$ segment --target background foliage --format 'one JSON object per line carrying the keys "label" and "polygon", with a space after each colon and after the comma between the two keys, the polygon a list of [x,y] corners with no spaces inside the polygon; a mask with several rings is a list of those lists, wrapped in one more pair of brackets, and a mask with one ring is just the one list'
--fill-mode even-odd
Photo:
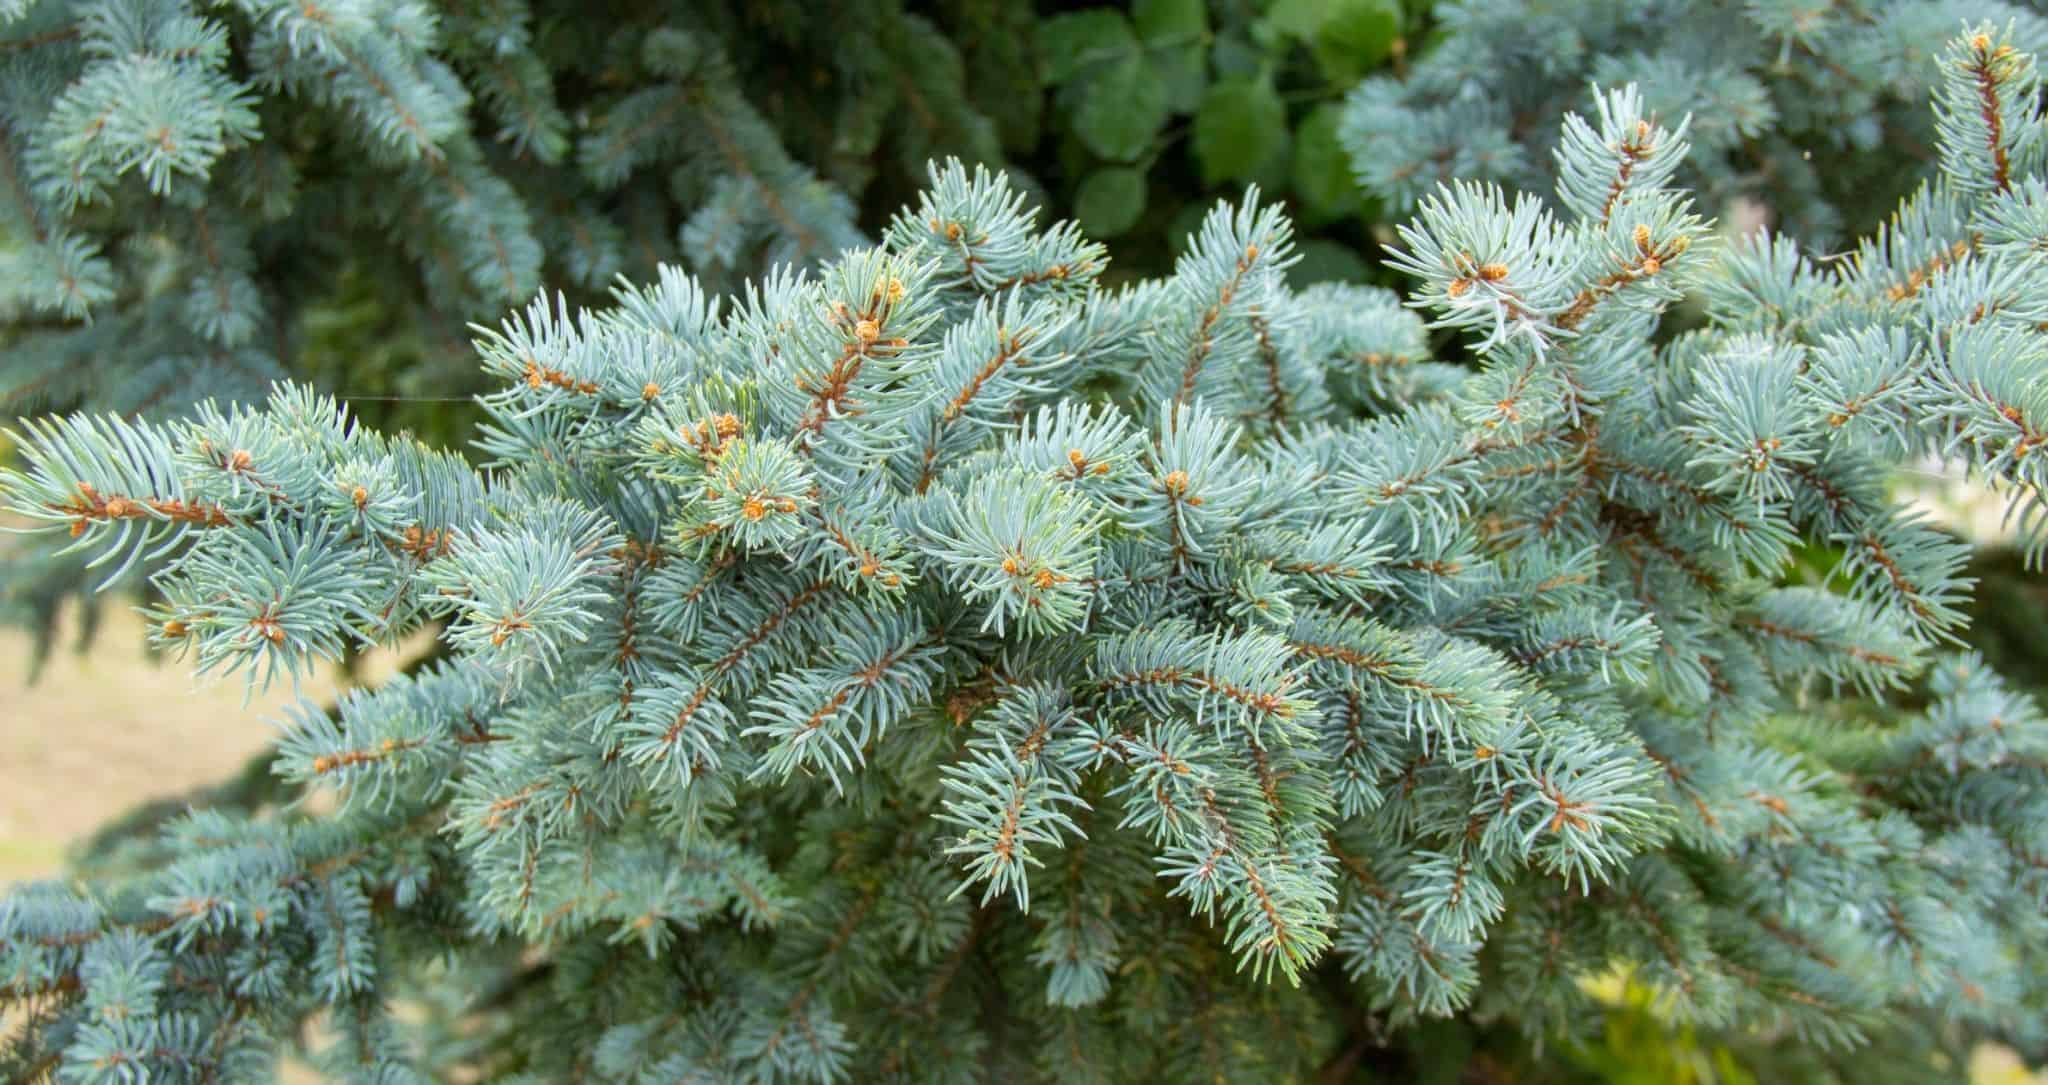
{"label": "background foliage", "polygon": [[1157,274],[1212,196],[1256,179],[1272,192],[1298,191],[1310,221],[1356,235],[1359,204],[1334,141],[1335,101],[1359,76],[1398,52],[1413,16],[1388,0],[1274,4],[1150,0],[1125,9],[952,0],[912,9],[895,0],[664,5],[497,0],[482,5],[194,3],[185,0],[39,0],[0,11],[0,109],[11,184],[0,188],[8,276],[0,405],[173,409],[207,396],[249,396],[284,371],[333,381],[380,419],[432,432],[445,411],[371,406],[379,396],[454,396],[472,387],[464,326],[549,288],[594,301],[618,275],[642,281],[664,260],[722,285],[781,261],[812,262],[872,233],[926,181],[928,162],[952,155],[1001,167],[1103,236],[1129,237],[1120,274]]}
{"label": "background foliage", "polygon": [[[366,421],[452,444],[478,419],[465,398],[479,388],[465,327],[527,300],[541,284],[577,303],[599,302],[616,276],[644,282],[666,261],[725,287],[778,262],[810,263],[875,234],[927,181],[930,161],[951,155],[1007,168],[1023,190],[1121,244],[1116,276],[1160,274],[1212,200],[1257,179],[1328,237],[1304,243],[1303,275],[1364,278],[1368,220],[1335,141],[1336,102],[1358,74],[1394,57],[1423,16],[1384,0],[1322,4],[1148,0],[1131,8],[968,0],[909,6],[898,0],[660,4],[498,0],[475,4],[33,0],[0,12],[0,410],[181,411],[206,398],[259,399],[270,380],[289,375],[343,395]],[[58,600],[89,602],[77,564],[18,552],[0,553],[0,616],[49,633]]]}
{"label": "background foliage", "polygon": [[1451,0],[1436,7],[1414,64],[1403,72],[1370,74],[1349,94],[1338,130],[1364,186],[1398,216],[1444,181],[1495,180],[1523,190],[1546,191],[1555,177],[1555,133],[1546,118],[1585,105],[1589,86],[1638,85],[1652,114],[1671,119],[1688,114],[1694,151],[1680,175],[1716,216],[1763,221],[1779,231],[1820,246],[1845,240],[1881,220],[1925,177],[1934,147],[1932,118],[1925,106],[1941,45],[1965,23],[2009,26],[2018,48],[2037,51],[2048,38],[2048,25],[2032,7],[1992,0],[1779,0]]}

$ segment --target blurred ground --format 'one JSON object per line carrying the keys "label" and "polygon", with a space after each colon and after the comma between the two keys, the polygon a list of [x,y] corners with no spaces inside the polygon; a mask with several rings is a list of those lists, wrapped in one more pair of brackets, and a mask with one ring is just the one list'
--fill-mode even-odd
{"label": "blurred ground", "polygon": [[[27,685],[31,641],[20,629],[0,629],[0,748],[8,752],[0,767],[0,886],[60,874],[65,848],[122,811],[149,800],[182,794],[227,778],[272,739],[280,712],[300,695],[324,704],[344,685],[337,667],[302,682],[296,691],[283,681],[245,701],[242,677],[195,681],[186,663],[155,657],[145,651],[141,616],[117,605],[109,607],[92,651],[72,652],[76,615],[68,614],[58,644],[35,685]],[[289,1058],[277,1078],[284,1085],[311,1085],[321,1078]],[[359,671],[371,682],[389,674],[399,656],[393,652],[365,660]],[[0,1015],[0,1035],[11,1024]]]}
{"label": "blurred ground", "polygon": [[[35,685],[26,685],[30,656],[30,638],[21,630],[0,630],[0,748],[9,751],[0,796],[0,884],[56,872],[65,843],[82,836],[113,815],[144,800],[178,794],[225,777],[264,744],[272,732],[267,722],[294,698],[282,685],[244,705],[240,679],[195,682],[186,666],[145,655],[142,619],[124,608],[110,607],[92,652],[71,652],[69,629]],[[303,691],[316,699],[333,695],[336,683],[326,676]]]}
{"label": "blurred ground", "polygon": [[[7,755],[0,767],[0,886],[58,873],[65,847],[115,815],[143,801],[177,795],[227,778],[275,734],[273,723],[298,694],[323,704],[342,686],[338,667],[301,682],[297,695],[286,681],[245,700],[241,676],[205,681],[192,679],[188,664],[147,654],[141,617],[117,604],[108,607],[98,639],[88,654],[71,651],[74,614],[65,616],[66,626],[37,683],[27,685],[31,640],[22,630],[0,629],[0,747]],[[392,670],[391,658],[370,659],[362,671],[374,681]]]}

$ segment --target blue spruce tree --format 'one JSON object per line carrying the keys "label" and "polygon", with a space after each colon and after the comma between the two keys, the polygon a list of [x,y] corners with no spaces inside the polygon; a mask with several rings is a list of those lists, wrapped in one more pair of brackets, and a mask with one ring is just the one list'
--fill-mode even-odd
{"label": "blue spruce tree", "polygon": [[[1065,223],[1042,228],[1002,177],[949,164],[877,244],[716,297],[676,270],[586,310],[544,296],[475,342],[491,379],[473,461],[359,424],[332,399],[286,383],[261,406],[205,405],[183,420],[76,414],[24,422],[5,491],[12,512],[67,534],[106,571],[160,557],[152,640],[204,673],[283,681],[344,650],[436,626],[451,655],[407,677],[289,717],[274,766],[290,801],[197,809],[115,849],[96,880],[27,886],[0,902],[0,995],[25,1021],[4,1055],[12,1076],[77,1081],[260,1081],[317,1019],[311,1057],[334,1079],[367,1081],[1298,1080],[1355,1063],[1370,1021],[1403,1036],[1450,1015],[1555,1044],[1598,1027],[1584,978],[1625,971],[1670,1022],[1778,1039],[1846,1079],[1924,1079],[1934,1048],[1988,1036],[2042,1049],[2048,722],[1955,644],[1968,547],[1902,508],[1885,479],[1905,457],[1940,451],[2006,494],[2036,541],[2048,430],[2048,158],[2033,57],[1984,28],[1942,52],[1936,106],[1940,172],[1847,259],[1819,262],[1779,236],[1719,246],[1677,177],[1689,130],[1623,88],[1562,129],[1556,210],[1478,183],[1440,188],[1400,236],[1411,296],[1352,285],[1289,289],[1290,223],[1255,194],[1210,214],[1170,277],[1104,287],[1105,251]],[[1786,583],[1800,546],[1837,555],[1825,583]],[[1430,326],[1458,335],[1472,364],[1432,359]]]}
{"label": "blue spruce tree", "polygon": [[[1001,162],[996,126],[964,84],[962,54],[943,29],[894,0],[862,0],[844,13],[859,31],[826,37],[796,2],[662,6],[493,0],[482,5],[393,0],[204,4],[191,0],[42,0],[0,5],[0,412],[86,409],[168,417],[206,400],[258,402],[280,377],[350,396],[378,426],[459,441],[471,416],[442,405],[478,389],[465,327],[529,300],[543,280],[579,300],[598,300],[617,275],[646,278],[683,255],[705,281],[729,285],[772,263],[812,264],[864,240],[854,204],[876,173],[922,178],[925,159],[942,152]],[[46,651],[60,601],[85,595],[76,565],[0,553],[0,618],[34,625]],[[873,87],[884,43],[913,43],[926,62]],[[968,38],[1005,24],[1001,11],[960,11],[951,31]],[[867,112],[901,110],[905,98],[927,103],[911,119],[880,125]],[[806,71],[797,90],[782,73],[793,65]]]}

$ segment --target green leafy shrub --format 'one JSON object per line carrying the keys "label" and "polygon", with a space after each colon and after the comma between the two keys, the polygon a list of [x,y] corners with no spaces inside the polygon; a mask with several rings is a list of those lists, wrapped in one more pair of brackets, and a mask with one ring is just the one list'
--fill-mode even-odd
{"label": "green leafy shrub", "polygon": [[1423,20],[1392,0],[1281,0],[1268,4],[1206,4],[1198,0],[1145,0],[1130,7],[1091,7],[1046,18],[1037,36],[1058,113],[1071,118],[1071,137],[1058,160],[1058,176],[1073,179],[1066,203],[1091,236],[1120,239],[1121,262],[1149,274],[1198,226],[1218,187],[1253,182],[1287,200],[1304,226],[1330,235],[1304,247],[1314,271],[1363,278],[1365,266],[1352,251],[1373,216],[1353,183],[1336,134],[1342,92],[1407,46],[1405,34]]}

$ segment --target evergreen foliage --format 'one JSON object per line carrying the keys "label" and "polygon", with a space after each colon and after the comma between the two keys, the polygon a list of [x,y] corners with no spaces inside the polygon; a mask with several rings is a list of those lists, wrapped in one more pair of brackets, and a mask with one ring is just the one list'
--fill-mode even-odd
{"label": "evergreen foliage", "polygon": [[[0,397],[158,413],[210,398],[260,398],[272,379],[297,369],[307,311],[364,290],[436,359],[463,354],[464,322],[528,300],[542,281],[597,292],[621,272],[643,277],[682,250],[702,274],[751,273],[762,260],[816,261],[861,240],[852,196],[889,145],[919,163],[940,150],[1001,161],[994,125],[963,90],[959,55],[934,25],[887,1],[859,5],[861,39],[826,43],[800,4],[576,5],[499,0],[479,6],[403,2],[199,4],[190,0],[40,0],[0,13],[0,98],[8,161],[6,309],[13,336]],[[841,138],[809,141],[844,156],[829,184],[818,161],[799,161],[779,123],[813,115],[830,120]],[[873,76],[881,40],[916,40],[929,62],[902,68],[858,99],[844,90]],[[860,124],[855,102],[894,111],[910,96],[931,100],[921,124]],[[769,85],[785,95],[788,116],[771,116],[755,105]]]}
{"label": "evergreen foliage", "polygon": [[1406,73],[1368,77],[1349,95],[1340,130],[1361,183],[1390,209],[1405,213],[1445,181],[1491,180],[1530,190],[1548,190],[1558,176],[1551,118],[1567,110],[1589,110],[1589,88],[1641,87],[1650,116],[1692,118],[1686,134],[1693,151],[1679,176],[1711,213],[1768,213],[1774,228],[1813,244],[1834,244],[1884,215],[1934,167],[1935,144],[1925,101],[1935,84],[1935,53],[1965,20],[2010,25],[2020,48],[2035,52],[2048,44],[2048,24],[2029,6],[1990,0],[1881,0],[1877,3],[1733,0],[1449,0],[1434,11],[1435,29]]}
{"label": "evergreen foliage", "polygon": [[[1717,246],[1679,177],[1689,130],[1620,88],[1563,127],[1556,206],[1464,182],[1424,199],[1395,259],[1415,290],[1287,285],[1293,228],[1256,194],[1211,212],[1169,277],[1105,286],[1106,251],[1067,222],[1041,228],[1001,176],[949,164],[872,246],[717,297],[675,268],[590,310],[545,295],[475,342],[489,378],[476,462],[360,424],[330,397],[285,383],[261,406],[206,404],[182,420],[78,413],[23,422],[6,500],[112,570],[161,555],[152,639],[204,672],[285,679],[352,642],[384,643],[436,622],[451,657],[287,721],[274,772],[334,805],[199,809],[124,849],[125,875],[21,889],[0,901],[0,995],[30,1018],[7,1067],[79,1081],[263,1079],[279,1044],[323,1014],[318,1065],[340,1081],[480,1074],[498,1081],[1289,1079],[1355,1061],[1369,1020],[1405,1029],[1453,1013],[1555,1043],[1598,1024],[1582,979],[1624,970],[1666,1021],[1795,1041],[1799,1057],[1858,1080],[1923,1079],[1929,1047],[1989,1035],[2042,1050],[2048,720],[1954,643],[1968,595],[1967,547],[1903,510],[1884,483],[1903,458],[1939,449],[2010,493],[2035,542],[2047,436],[2048,168],[2034,59],[1988,26],[1948,45],[1935,98],[1941,171],[1847,260],[1818,263],[1782,236]],[[1840,550],[1828,584],[1779,582],[1800,544]],[[1414,307],[1467,341],[1472,367],[1434,361]],[[1673,335],[1665,314],[1691,300],[1705,325]]]}
{"label": "evergreen foliage", "polygon": [[[1274,7],[1164,0],[1039,16],[1030,5],[953,0],[921,14],[897,0],[857,0],[824,17],[797,0],[672,6],[496,0],[481,5],[390,0],[306,4],[279,0],[31,0],[0,6],[0,314],[7,338],[0,402],[15,409],[79,407],[160,414],[210,398],[258,401],[273,378],[321,376],[324,358],[403,344],[416,360],[463,364],[466,324],[526,301],[541,282],[594,302],[620,274],[641,282],[670,262],[723,289],[781,262],[809,266],[863,240],[923,184],[928,160],[949,156],[1018,168],[1013,181],[1034,194],[1045,184],[1103,235],[1126,233],[1151,209],[1145,247],[1164,265],[1168,224],[1207,204],[1199,189],[1257,179],[1283,187],[1296,172],[1320,222],[1357,209],[1336,162],[1333,105],[1320,112],[1293,157],[1284,92],[1332,98],[1397,46],[1404,18],[1393,0]],[[340,391],[354,396],[450,394],[464,371],[416,364],[400,386],[384,368],[352,360]],[[318,321],[339,309],[360,326],[364,308],[384,322],[377,333],[333,343]]]}
{"label": "evergreen foliage", "polygon": [[[464,327],[527,301],[543,281],[578,304],[598,303],[616,276],[644,282],[673,262],[721,292],[780,262],[808,266],[872,237],[924,182],[927,161],[947,156],[1011,167],[1013,183],[1125,243],[1124,268],[1161,268],[1217,190],[1251,180],[1298,189],[1315,222],[1348,243],[1364,240],[1357,199],[1334,141],[1335,97],[1394,47],[1404,22],[1392,0],[1275,7],[1165,0],[1040,16],[1032,5],[984,0],[854,0],[822,14],[801,0],[656,5],[545,0],[200,3],[196,0],[40,0],[0,5],[0,406],[10,413],[81,408],[163,417],[206,400],[256,402],[282,376],[340,395],[375,425],[457,443],[475,416],[444,406],[478,389]],[[58,601],[83,596],[76,566],[12,552],[0,556],[0,618],[32,625],[45,652]],[[1323,268],[1361,274],[1352,243],[1311,247]],[[1323,102],[1313,110],[1281,100],[1306,89]]]}

